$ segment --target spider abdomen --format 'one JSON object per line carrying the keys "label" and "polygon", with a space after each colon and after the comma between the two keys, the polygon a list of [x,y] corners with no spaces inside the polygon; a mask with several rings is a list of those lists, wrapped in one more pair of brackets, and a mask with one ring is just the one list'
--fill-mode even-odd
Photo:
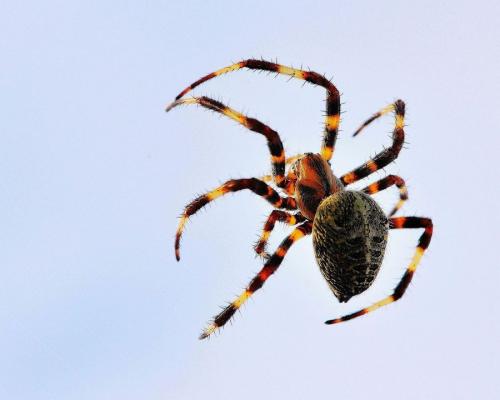
{"label": "spider abdomen", "polygon": [[383,211],[377,203],[365,193],[354,191],[340,191],[331,195],[322,201],[318,207],[313,224],[313,244],[316,257],[320,270],[333,292],[340,302],[347,302],[351,297],[361,293],[371,286],[377,275],[382,263],[388,236],[389,222]]}

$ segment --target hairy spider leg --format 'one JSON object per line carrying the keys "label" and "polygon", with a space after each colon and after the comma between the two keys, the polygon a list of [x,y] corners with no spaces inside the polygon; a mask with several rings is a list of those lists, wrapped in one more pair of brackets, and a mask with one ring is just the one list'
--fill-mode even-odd
{"label": "hairy spider leg", "polygon": [[356,312],[334,319],[326,321],[325,324],[334,324],[346,321],[364,315],[381,307],[396,301],[403,296],[411,281],[415,271],[425,251],[428,247],[433,233],[433,224],[431,219],[422,217],[413,217],[396,217],[390,219],[390,229],[396,229],[419,228],[424,228],[424,231],[420,237],[415,253],[408,267],[399,283],[396,287],[391,295],[377,302],[370,306]]}
{"label": "hairy spider leg", "polygon": [[198,197],[186,206],[180,218],[179,224],[176,232],[175,243],[175,255],[178,262],[180,259],[180,242],[185,225],[190,216],[194,214],[200,209],[212,201],[230,192],[236,192],[244,189],[248,189],[262,197],[275,207],[293,210],[297,208],[295,199],[291,197],[282,198],[275,190],[264,182],[254,178],[245,178],[241,179],[230,180],[217,188],[209,192]]}
{"label": "hairy spider leg", "polygon": [[274,228],[277,221],[282,222],[290,226],[294,226],[307,220],[306,218],[299,213],[293,214],[284,211],[278,210],[273,210],[268,217],[266,221],[261,235],[259,240],[254,247],[256,253],[260,256],[265,259],[269,259],[270,255],[266,251],[267,243],[271,233]]}
{"label": "hairy spider leg", "polygon": [[168,111],[177,106],[183,104],[197,104],[203,107],[222,114],[232,119],[252,131],[262,134],[267,140],[268,147],[271,155],[272,173],[275,182],[278,187],[286,187],[287,183],[285,177],[285,155],[282,142],[278,133],[266,125],[256,119],[248,117],[234,110],[220,102],[204,96],[198,97],[180,99],[175,101],[166,109]]}
{"label": "hairy spider leg", "polygon": [[384,115],[393,111],[394,111],[394,104],[390,104],[374,114],[364,122],[361,125],[353,134],[353,136],[357,136],[361,131],[375,120]]}
{"label": "hairy spider leg", "polygon": [[396,185],[399,190],[400,199],[388,215],[390,218],[402,207],[404,203],[408,198],[408,191],[404,181],[401,177],[394,175],[389,175],[375,182],[362,189],[363,192],[370,194],[374,194],[390,187]]}
{"label": "hairy spider leg", "polygon": [[327,91],[325,124],[323,140],[321,150],[321,154],[324,159],[328,161],[332,158],[338,133],[338,128],[340,120],[340,95],[338,90],[333,83],[323,76],[313,71],[307,71],[286,66],[275,63],[262,60],[248,59],[239,62],[213,72],[201,78],[182,91],[176,98],[177,101],[193,89],[203,83],[217,76],[244,68],[255,70],[259,70],[273,72],[286,75],[324,87]]}
{"label": "hairy spider leg", "polygon": [[393,132],[393,142],[391,146],[385,149],[374,157],[362,165],[348,173],[343,175],[340,179],[344,185],[348,185],[361,179],[384,167],[396,159],[404,143],[404,126],[405,104],[402,100],[398,100],[393,104],[383,110],[387,110],[390,106],[395,111],[395,126]]}
{"label": "hairy spider leg", "polygon": [[277,249],[265,264],[259,273],[254,277],[241,295],[226,307],[214,318],[212,322],[202,333],[199,338],[204,339],[208,337],[218,329],[226,324],[240,307],[258,290],[262,287],[265,282],[279,267],[289,249],[293,243],[312,232],[312,221],[307,221],[295,228],[293,232],[283,240]]}

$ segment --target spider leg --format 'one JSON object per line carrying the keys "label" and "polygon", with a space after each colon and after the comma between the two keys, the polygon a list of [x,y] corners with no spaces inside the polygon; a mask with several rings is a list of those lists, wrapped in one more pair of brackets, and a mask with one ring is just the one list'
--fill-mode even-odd
{"label": "spider leg", "polygon": [[203,83],[217,76],[244,68],[255,70],[262,70],[287,75],[294,78],[300,79],[325,88],[327,92],[326,105],[326,112],[324,134],[321,152],[322,157],[329,162],[332,157],[338,132],[338,128],[340,119],[340,95],[338,89],[326,78],[316,72],[293,68],[275,63],[262,60],[247,59],[213,72],[201,78],[182,91],[176,98],[177,101],[193,89]]}
{"label": "spider leg", "polygon": [[394,175],[389,175],[373,183],[362,189],[363,192],[370,194],[374,194],[381,191],[386,189],[394,185],[399,189],[400,199],[388,215],[390,218],[402,207],[404,203],[408,198],[408,193],[407,188],[404,181],[401,177]]}
{"label": "spider leg", "polygon": [[433,224],[431,219],[427,218],[411,216],[413,217],[398,217],[389,219],[391,229],[423,228],[425,229],[420,238],[414,256],[399,283],[394,290],[393,294],[377,302],[370,306],[356,312],[334,319],[326,321],[325,324],[334,324],[342,322],[361,316],[400,299],[404,294],[410,283],[417,267],[424,252],[428,248],[433,232]]}
{"label": "spider leg", "polygon": [[199,338],[204,339],[208,337],[218,329],[226,324],[240,307],[250,298],[252,294],[262,287],[265,282],[279,267],[287,252],[294,242],[311,233],[312,229],[312,221],[307,221],[294,229],[292,233],[284,239],[278,248],[264,265],[260,272],[253,278],[242,294],[214,318],[212,322],[202,333]]}
{"label": "spider leg", "polygon": [[276,221],[279,221],[285,223],[290,226],[294,226],[307,220],[306,218],[299,213],[295,214],[291,214],[287,212],[279,210],[273,210],[268,217],[264,226],[261,236],[259,240],[254,247],[256,253],[260,256],[267,260],[271,257],[266,251],[267,242],[271,233],[274,228]]}
{"label": "spider leg", "polygon": [[265,183],[255,178],[240,179],[230,180],[217,188],[209,192],[198,197],[186,206],[180,218],[179,224],[176,232],[175,243],[175,255],[178,262],[180,259],[180,242],[184,227],[190,216],[194,214],[200,209],[210,202],[230,192],[236,192],[244,189],[248,189],[262,197],[275,207],[293,210],[297,208],[296,203],[294,198],[288,197],[283,198],[271,187]]}
{"label": "spider leg", "polygon": [[348,185],[361,179],[384,167],[396,159],[404,143],[404,126],[405,104],[402,100],[397,100],[396,102],[377,113],[364,123],[355,133],[359,133],[364,126],[368,125],[371,121],[388,112],[394,110],[395,114],[395,126],[393,132],[393,144],[379,153],[373,158],[357,168],[348,173],[343,175],[340,179],[344,185]]}
{"label": "spider leg", "polygon": [[167,109],[168,111],[177,106],[183,104],[196,104],[229,117],[250,130],[261,134],[266,137],[271,156],[272,170],[272,175],[277,186],[280,187],[285,187],[287,183],[284,176],[285,170],[285,155],[282,142],[278,133],[266,125],[256,119],[248,117],[234,110],[218,101],[212,99],[205,96],[197,97],[175,100]]}
{"label": "spider leg", "polygon": [[369,118],[361,124],[361,125],[353,134],[353,136],[357,136],[361,131],[375,120],[384,115],[390,112],[394,111],[394,104],[390,104],[374,114]]}

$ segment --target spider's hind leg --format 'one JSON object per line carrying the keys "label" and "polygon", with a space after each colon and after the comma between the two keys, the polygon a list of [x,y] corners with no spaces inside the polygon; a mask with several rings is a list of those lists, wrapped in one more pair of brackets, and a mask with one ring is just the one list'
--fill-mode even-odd
{"label": "spider's hind leg", "polygon": [[424,252],[428,247],[430,243],[433,231],[433,224],[431,219],[422,217],[398,217],[390,219],[390,229],[424,228],[424,231],[420,237],[415,253],[403,276],[391,295],[377,302],[370,306],[356,312],[334,319],[326,321],[325,324],[334,324],[342,322],[361,316],[400,299],[404,294],[410,283]]}
{"label": "spider's hind leg", "polygon": [[202,333],[199,338],[204,339],[208,337],[218,329],[226,324],[240,307],[258,290],[262,287],[265,282],[279,267],[289,249],[293,243],[312,232],[312,221],[307,221],[295,228],[293,232],[283,240],[278,248],[264,265],[260,272],[254,277],[241,295],[226,307],[215,317],[212,322]]}

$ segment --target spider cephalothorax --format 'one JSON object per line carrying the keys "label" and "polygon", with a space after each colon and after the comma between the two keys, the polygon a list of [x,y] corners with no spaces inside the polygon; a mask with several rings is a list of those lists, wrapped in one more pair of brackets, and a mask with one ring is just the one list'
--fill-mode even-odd
{"label": "spider cephalothorax", "polygon": [[[362,165],[339,178],[334,175],[330,166],[338,131],[340,111],[340,99],[338,89],[323,76],[311,71],[300,70],[270,62],[250,59],[232,65],[209,74],[194,83],[180,93],[174,102],[167,107],[167,111],[181,104],[198,104],[228,117],[266,138],[271,156],[272,176],[230,180],[214,190],[198,197],[187,206],[182,214],[176,234],[175,247],[176,259],[180,260],[180,240],[187,219],[208,203],[227,193],[247,189],[262,197],[276,208],[269,215],[255,250],[265,261],[263,268],[251,281],[242,294],[219,313],[201,335],[202,340],[224,325],[253,293],[262,287],[265,282],[278,268],[292,244],[306,235],[312,234],[315,254],[319,267],[328,284],[340,302],[347,302],[351,297],[363,292],[371,286],[379,271],[383,260],[389,229],[425,228],[419,240],[415,254],[393,294],[361,310],[326,322],[332,324],[348,320],[367,313],[401,298],[409,285],[420,259],[430,243],[433,227],[431,219],[422,217],[393,217],[408,197],[404,179],[391,174],[371,184],[360,191],[345,190],[345,187],[384,167],[396,159],[404,142],[404,126],[405,104],[400,99],[379,111],[362,124],[354,136],[374,120],[387,113],[394,112],[393,144]],[[305,153],[287,159],[278,133],[256,119],[247,117],[217,101],[206,97],[183,98],[191,89],[212,78],[242,68],[269,71],[287,75],[324,87],[327,92],[324,136],[320,153]],[[400,200],[386,217],[380,206],[369,196],[394,185],[400,190]],[[272,255],[266,252],[267,241],[277,221],[296,227],[281,243]]]}

